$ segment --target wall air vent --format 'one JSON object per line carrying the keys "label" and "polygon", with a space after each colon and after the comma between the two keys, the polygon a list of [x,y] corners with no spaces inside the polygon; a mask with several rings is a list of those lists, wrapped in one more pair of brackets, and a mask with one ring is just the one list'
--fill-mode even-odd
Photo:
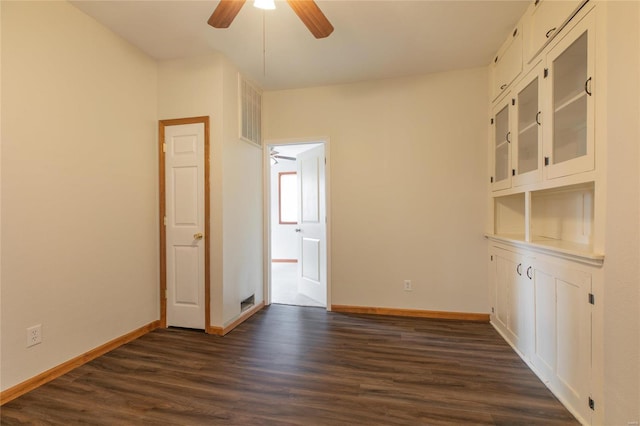
{"label": "wall air vent", "polygon": [[241,302],[240,306],[241,308],[241,312],[243,312],[255,305],[255,295],[251,295],[251,296],[242,301]]}
{"label": "wall air vent", "polygon": [[245,141],[250,143],[258,147],[262,147],[262,135],[261,131],[262,119],[262,92],[240,75],[238,73],[239,89],[239,107],[240,138]]}

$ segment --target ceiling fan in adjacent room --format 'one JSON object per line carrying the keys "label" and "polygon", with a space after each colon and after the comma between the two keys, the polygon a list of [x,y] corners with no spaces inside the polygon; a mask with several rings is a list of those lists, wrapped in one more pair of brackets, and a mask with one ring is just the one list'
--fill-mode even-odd
{"label": "ceiling fan in adjacent room", "polygon": [[272,147],[270,151],[270,155],[271,159],[275,162],[272,164],[278,164],[278,159],[293,161],[297,161],[295,157],[280,155],[279,156],[280,153],[274,149]]}
{"label": "ceiling fan in adjacent room", "polygon": [[[332,25],[317,5],[314,0],[287,0],[288,4],[307,27],[314,37],[318,39],[327,37],[332,33],[334,29]],[[208,21],[208,24],[215,28],[228,28],[244,4],[246,0],[221,0]],[[264,7],[259,5],[262,1],[256,0],[256,7],[265,8],[276,8],[272,1],[268,2],[273,6]]]}

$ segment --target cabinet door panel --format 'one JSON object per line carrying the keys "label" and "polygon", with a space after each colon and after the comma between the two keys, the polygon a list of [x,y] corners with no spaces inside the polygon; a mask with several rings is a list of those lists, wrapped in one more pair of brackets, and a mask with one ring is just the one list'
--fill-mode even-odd
{"label": "cabinet door panel", "polygon": [[503,46],[494,60],[493,75],[493,90],[494,100],[512,83],[521,72],[523,63],[522,58],[522,37],[520,28],[518,26],[513,32],[511,36]]}
{"label": "cabinet door panel", "polygon": [[547,45],[562,28],[566,23],[586,0],[542,0],[536,4],[532,12],[526,36],[525,48],[526,52],[526,61],[530,62],[543,47]]}
{"label": "cabinet door panel", "polygon": [[532,362],[536,367],[545,380],[552,376],[554,373],[556,361],[556,314],[555,291],[555,280],[553,276],[536,269],[535,274],[534,288],[535,296],[535,344]]}
{"label": "cabinet door panel", "polygon": [[541,62],[531,70],[527,75],[515,88],[515,105],[514,114],[516,122],[514,134],[513,153],[513,167],[515,171],[512,183],[514,187],[541,181],[542,157],[541,101],[543,97],[543,68]]}
{"label": "cabinet door panel", "polygon": [[492,166],[493,179],[492,190],[505,189],[511,187],[511,175],[510,171],[511,165],[511,141],[510,120],[509,99],[498,105],[495,111],[493,119],[492,153],[493,167]]}
{"label": "cabinet door panel", "polygon": [[545,124],[545,154],[549,159],[546,169],[546,178],[555,178],[593,170],[595,165],[594,156],[594,72],[594,19],[592,13],[585,17],[548,52],[547,61],[550,81],[547,108],[549,119]]}
{"label": "cabinet door panel", "polygon": [[511,275],[511,270],[513,266],[512,262],[507,261],[503,256],[497,255],[495,256],[496,266],[496,309],[495,316],[500,325],[503,329],[503,331],[507,331],[509,304],[509,298],[508,294],[509,282]]}
{"label": "cabinet door panel", "polygon": [[532,362],[538,372],[556,394],[579,414],[579,420],[589,422],[591,412],[586,403],[589,397],[591,370],[591,306],[588,301],[591,288],[591,275],[568,265],[552,264],[537,262],[535,269],[535,302],[536,344]]}

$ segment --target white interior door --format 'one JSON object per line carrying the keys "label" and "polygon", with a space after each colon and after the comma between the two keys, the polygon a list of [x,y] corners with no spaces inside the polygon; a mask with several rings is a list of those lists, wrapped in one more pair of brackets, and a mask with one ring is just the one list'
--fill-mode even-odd
{"label": "white interior door", "polygon": [[204,256],[205,252],[204,237],[204,128],[204,123],[165,126],[165,175],[166,209],[167,325],[199,329],[205,329],[205,300],[204,279],[205,275]]}
{"label": "white interior door", "polygon": [[324,144],[301,153],[297,157],[298,193],[299,206],[298,219],[299,248],[298,253],[298,292],[313,299],[326,306],[327,300],[327,279],[326,274],[327,266],[326,243],[326,202],[325,179],[325,161]]}

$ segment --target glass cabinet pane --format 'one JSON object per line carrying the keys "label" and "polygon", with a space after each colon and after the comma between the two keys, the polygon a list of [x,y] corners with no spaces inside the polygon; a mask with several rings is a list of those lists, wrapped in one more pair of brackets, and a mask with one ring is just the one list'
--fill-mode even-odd
{"label": "glass cabinet pane", "polygon": [[587,147],[586,121],[587,117],[587,95],[585,87],[587,83],[588,64],[587,39],[587,32],[585,32],[561,54],[553,62],[553,163],[556,164],[586,155]]}
{"label": "glass cabinet pane", "polygon": [[507,139],[509,119],[509,114],[508,105],[507,105],[495,115],[495,144],[494,171],[496,182],[500,182],[508,177],[509,167],[509,148]]}
{"label": "glass cabinet pane", "polygon": [[537,123],[538,107],[538,78],[536,78],[520,92],[518,94],[518,120],[517,173],[522,174],[538,169],[538,137],[539,127]]}

